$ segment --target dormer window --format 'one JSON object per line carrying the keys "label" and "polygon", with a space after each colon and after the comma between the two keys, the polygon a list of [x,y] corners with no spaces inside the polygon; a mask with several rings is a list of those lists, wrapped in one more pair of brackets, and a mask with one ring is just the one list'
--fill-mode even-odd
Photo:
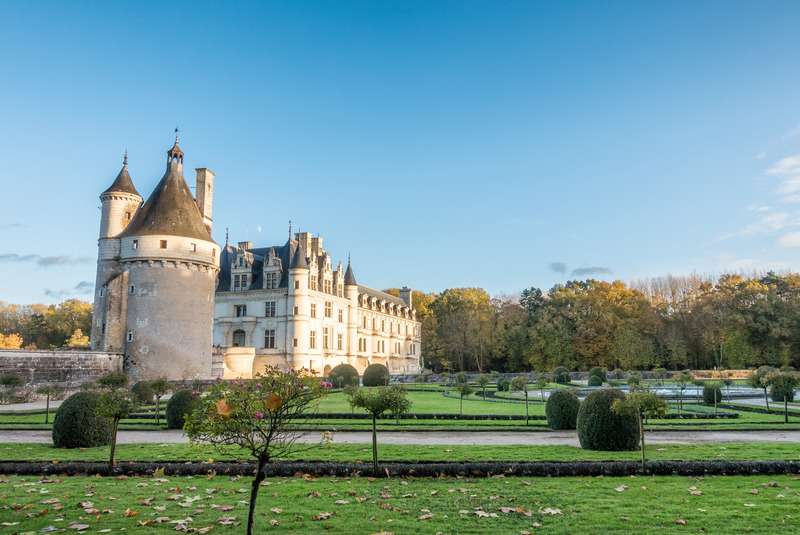
{"label": "dormer window", "polygon": [[277,289],[279,281],[278,274],[276,271],[271,273],[265,273],[265,289]]}

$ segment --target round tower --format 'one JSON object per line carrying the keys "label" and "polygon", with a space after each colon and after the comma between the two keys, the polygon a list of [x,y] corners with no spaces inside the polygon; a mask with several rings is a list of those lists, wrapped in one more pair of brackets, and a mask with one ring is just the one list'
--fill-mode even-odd
{"label": "round tower", "polygon": [[183,156],[176,139],[175,145],[167,152],[167,169],[161,180],[130,223],[119,235],[119,262],[126,275],[126,320],[124,350],[126,373],[148,377],[164,376],[172,380],[210,378],[214,308],[215,279],[219,269],[220,248],[212,239],[182,174]]}
{"label": "round tower", "polygon": [[309,324],[310,312],[309,281],[309,269],[303,245],[299,242],[288,270],[287,331],[287,364],[294,368],[309,367]]}
{"label": "round tower", "polygon": [[[106,336],[109,319],[106,314],[108,306],[108,283],[120,275],[122,271],[119,261],[119,241],[117,237],[127,226],[133,218],[142,203],[142,198],[134,187],[127,168],[127,152],[125,153],[122,168],[110,187],[100,195],[101,205],[101,220],[98,244],[98,257],[95,287],[91,341],[93,350],[107,350],[115,344]],[[121,349],[118,343],[116,349]]]}
{"label": "round tower", "polygon": [[[347,347],[348,363],[359,370],[358,360],[358,286],[348,257],[348,264],[344,280],[344,296],[348,300],[347,317]],[[363,372],[363,370],[358,371]]]}

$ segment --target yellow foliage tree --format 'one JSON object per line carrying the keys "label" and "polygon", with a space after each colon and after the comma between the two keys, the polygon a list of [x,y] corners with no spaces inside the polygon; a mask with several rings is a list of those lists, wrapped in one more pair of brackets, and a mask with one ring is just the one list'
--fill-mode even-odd
{"label": "yellow foliage tree", "polygon": [[0,349],[19,349],[22,345],[23,341],[22,337],[18,334],[14,333],[8,335],[4,335],[0,332]]}
{"label": "yellow foliage tree", "polygon": [[90,345],[89,337],[83,334],[81,329],[76,329],[73,333],[70,338],[65,341],[65,347],[85,347]]}

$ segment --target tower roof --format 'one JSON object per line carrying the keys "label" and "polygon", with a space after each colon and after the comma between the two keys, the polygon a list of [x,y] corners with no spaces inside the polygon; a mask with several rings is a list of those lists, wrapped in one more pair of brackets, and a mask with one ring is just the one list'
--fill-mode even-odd
{"label": "tower roof", "polygon": [[193,238],[206,241],[214,242],[203,222],[203,218],[178,166],[172,166],[168,164],[166,172],[145,203],[137,212],[132,221],[119,236],[152,235],[169,235]]}
{"label": "tower roof", "polygon": [[294,257],[291,262],[290,269],[308,269],[308,266],[303,248],[298,244]]}
{"label": "tower roof", "polygon": [[344,284],[347,285],[355,285],[357,284],[350,262],[348,262],[348,266],[345,275]]}
{"label": "tower roof", "polygon": [[126,193],[135,195],[141,197],[133,184],[127,168],[127,152],[124,159],[123,167],[110,187],[102,193],[104,194],[109,193]]}

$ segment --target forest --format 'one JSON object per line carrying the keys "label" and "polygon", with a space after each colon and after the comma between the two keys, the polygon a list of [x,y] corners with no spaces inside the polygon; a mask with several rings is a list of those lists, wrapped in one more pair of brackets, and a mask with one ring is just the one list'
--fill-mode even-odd
{"label": "forest", "polygon": [[738,369],[768,365],[776,367],[800,365],[800,274],[789,272],[779,274],[769,272],[764,274],[726,274],[716,277],[696,275],[654,277],[629,283],[588,280],[558,284],[546,291],[533,287],[524,290],[516,297],[492,297],[481,288],[454,288],[437,294],[415,292],[412,299],[422,325],[422,356],[424,366],[436,372],[448,371],[505,372],[551,371],[559,365],[572,370],[587,370],[597,365],[608,369],[641,370],[663,367],[670,370],[727,368]]}

